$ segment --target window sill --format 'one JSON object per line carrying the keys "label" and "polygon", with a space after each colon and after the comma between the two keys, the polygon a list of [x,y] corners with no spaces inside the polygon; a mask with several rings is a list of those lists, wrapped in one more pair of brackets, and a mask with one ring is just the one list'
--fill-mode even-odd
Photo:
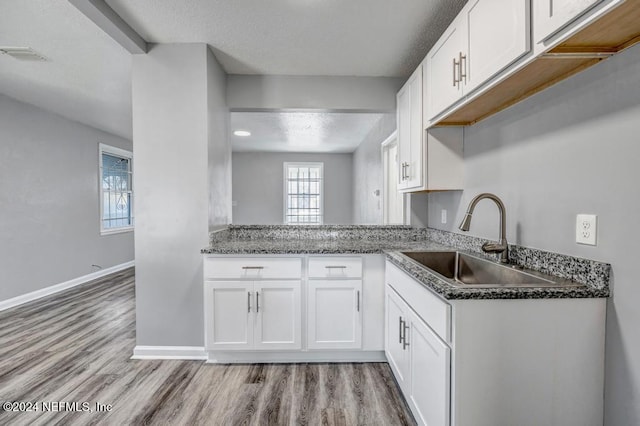
{"label": "window sill", "polygon": [[100,235],[103,236],[117,234],[132,232],[134,231],[134,226],[129,226],[131,227],[127,227],[117,228],[113,229],[101,230]]}

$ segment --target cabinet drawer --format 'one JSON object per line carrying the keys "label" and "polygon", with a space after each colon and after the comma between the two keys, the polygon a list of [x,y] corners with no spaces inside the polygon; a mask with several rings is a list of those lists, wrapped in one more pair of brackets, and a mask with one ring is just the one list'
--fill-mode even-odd
{"label": "cabinet drawer", "polygon": [[204,279],[297,279],[301,278],[302,272],[302,258],[270,258],[252,257],[250,258],[205,258],[204,263]]}
{"label": "cabinet drawer", "polygon": [[451,342],[451,306],[442,300],[431,291],[415,280],[391,263],[387,261],[386,266],[386,284],[392,287],[427,324],[433,330],[446,342]]}
{"label": "cabinet drawer", "polygon": [[358,278],[362,277],[362,257],[309,257],[309,269],[308,274],[309,278]]}

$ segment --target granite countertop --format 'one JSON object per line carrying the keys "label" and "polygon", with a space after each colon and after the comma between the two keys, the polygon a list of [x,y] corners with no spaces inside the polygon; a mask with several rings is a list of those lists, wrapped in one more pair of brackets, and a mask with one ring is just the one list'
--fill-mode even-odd
{"label": "granite countertop", "polygon": [[447,250],[452,248],[432,241],[424,240],[419,241],[387,240],[380,239],[374,240],[347,240],[328,239],[324,240],[314,239],[288,239],[284,240],[262,239],[254,239],[252,240],[238,240],[220,241],[209,247],[205,248],[200,252],[207,254],[372,254],[395,250]]}
{"label": "granite countertop", "polygon": [[401,254],[400,251],[429,251],[456,250],[476,256],[492,258],[478,249],[485,240],[470,236],[423,228],[412,228],[404,226],[375,227],[331,226],[311,228],[307,227],[257,226],[231,226],[230,231],[211,235],[211,245],[200,251],[205,254],[366,254],[383,253],[390,262],[400,268],[417,281],[446,299],[516,299],[609,297],[610,264],[518,246],[510,246],[512,262],[525,268],[552,276],[573,284],[554,287],[504,287],[476,288],[457,285]]}

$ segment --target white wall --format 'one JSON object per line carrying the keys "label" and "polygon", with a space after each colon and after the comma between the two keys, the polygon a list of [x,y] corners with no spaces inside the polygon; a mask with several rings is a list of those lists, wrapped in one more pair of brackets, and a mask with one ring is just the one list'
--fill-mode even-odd
{"label": "white wall", "polygon": [[227,90],[228,107],[235,111],[245,110],[288,109],[346,110],[355,112],[359,111],[390,112],[395,111],[395,95],[406,79],[399,78],[379,77],[291,76],[234,75],[229,75]]}
{"label": "white wall", "polygon": [[131,142],[4,96],[0,96],[0,301],[5,300],[95,272],[92,263],[106,268],[133,260],[133,232],[100,237],[98,144],[103,143],[128,150],[132,149]]}
{"label": "white wall", "polygon": [[[466,130],[465,139],[465,193],[436,193],[429,196],[430,227],[455,230],[471,198],[482,191],[493,192],[502,198],[507,208],[507,235],[509,242],[612,263],[613,272],[612,295],[608,303],[606,357],[605,425],[640,425],[640,287],[636,268],[640,233],[635,227],[640,209],[640,140],[640,46],[636,46]],[[491,202],[483,201],[478,206],[471,225],[470,234],[495,239],[498,232],[498,212]],[[575,216],[578,212],[598,214],[598,245],[594,247],[575,244]],[[440,225],[440,211],[448,208],[450,220],[447,225]]]}
{"label": "white wall", "polygon": [[382,195],[383,187],[383,170],[381,148],[381,144],[396,129],[396,113],[390,113],[382,116],[377,123],[353,153],[353,216],[352,223],[357,224],[382,224],[383,219],[382,196],[373,194],[378,189]]}
{"label": "white wall", "polygon": [[[136,209],[137,221],[135,240],[136,266],[136,286],[137,344],[156,346],[203,346],[202,260],[199,250],[208,245],[209,219],[209,198],[218,199],[217,192],[211,195],[208,169],[209,161],[209,146],[220,151],[225,151],[226,129],[209,128],[226,122],[228,113],[224,107],[224,81],[220,67],[212,58],[206,43],[154,45],[147,55],[134,55],[132,77],[134,154],[136,162],[135,182],[138,193]],[[211,210],[215,221],[224,220],[226,208],[222,208],[218,214],[215,208]],[[219,196],[222,201],[227,197],[223,194]]]}
{"label": "white wall", "polygon": [[283,224],[284,201],[283,162],[324,162],[324,224],[350,224],[352,217],[352,154],[314,154],[292,153],[235,152],[232,157],[233,185],[233,199],[236,204],[233,208],[233,224]]}

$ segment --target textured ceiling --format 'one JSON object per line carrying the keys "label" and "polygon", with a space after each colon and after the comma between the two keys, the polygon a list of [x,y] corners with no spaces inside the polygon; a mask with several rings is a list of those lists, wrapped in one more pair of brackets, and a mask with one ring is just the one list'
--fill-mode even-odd
{"label": "textured ceiling", "polygon": [[[462,6],[464,0],[137,0],[107,0],[108,4],[149,42],[207,42],[228,73],[284,75],[337,75],[406,77],[411,73]],[[49,59],[45,62],[20,61],[0,54],[0,93],[55,112],[70,119],[131,139],[131,56],[66,0],[0,0],[0,46],[28,46]]]}
{"label": "textured ceiling", "polygon": [[186,42],[205,42],[209,44],[227,72],[241,74],[298,75],[334,75],[408,77],[467,0],[193,0],[187,1],[165,0],[107,0],[108,4],[148,42],[163,43]]}
{"label": "textured ceiling", "polygon": [[[364,113],[293,112],[232,112],[230,119],[230,133],[233,151],[298,152],[307,152],[344,153],[353,152],[368,134],[384,114]],[[251,132],[251,137],[241,137],[233,135],[234,130],[247,130]]]}
{"label": "textured ceiling", "polygon": [[6,55],[0,55],[0,92],[14,98],[55,112],[61,115],[123,137],[131,139],[131,56],[83,15],[66,0],[0,0],[0,46],[28,46],[49,59],[45,62],[20,61]]}

